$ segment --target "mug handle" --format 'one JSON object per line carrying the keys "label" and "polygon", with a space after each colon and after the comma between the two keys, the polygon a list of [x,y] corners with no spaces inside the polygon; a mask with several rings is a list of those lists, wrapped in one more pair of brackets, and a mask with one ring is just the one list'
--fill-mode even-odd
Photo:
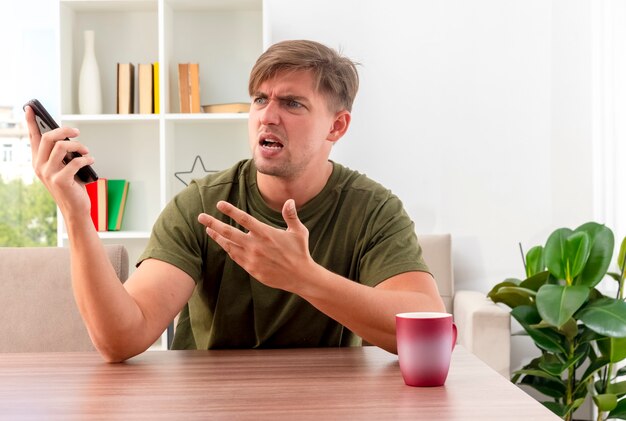
{"label": "mug handle", "polygon": [[452,323],[453,337],[452,346],[452,350],[454,350],[457,340],[457,336],[458,332],[457,331],[457,327],[455,323]]}

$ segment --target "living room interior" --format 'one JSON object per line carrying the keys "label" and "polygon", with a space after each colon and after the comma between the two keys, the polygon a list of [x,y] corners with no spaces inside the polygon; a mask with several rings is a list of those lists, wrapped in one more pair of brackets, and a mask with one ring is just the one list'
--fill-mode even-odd
{"label": "living room interior", "polygon": [[[490,0],[400,1],[319,0],[315,1],[259,0],[262,5],[262,47],[286,39],[312,39],[338,49],[359,63],[360,86],[352,114],[351,129],[334,148],[331,158],[380,182],[401,198],[418,234],[450,234],[455,289],[486,293],[496,284],[510,277],[524,278],[524,264],[519,251],[544,243],[548,235],[558,227],[574,228],[590,220],[605,224],[614,230],[617,248],[626,233],[626,196],[619,181],[626,176],[623,164],[626,102],[626,31],[621,23],[626,19],[626,6],[618,1],[564,0]],[[14,16],[24,22],[16,39],[29,40],[29,33],[37,32],[49,35],[43,44],[23,43],[19,63],[10,57],[3,58],[3,68],[21,69],[10,74],[17,80],[0,82],[0,91],[12,93],[2,101],[14,101],[16,119],[24,119],[19,107],[30,98],[44,99],[55,116],[72,113],[63,111],[61,85],[61,53],[58,46],[63,27],[57,2],[27,0],[14,3]],[[510,369],[516,370],[538,352],[528,338],[514,335],[511,339]],[[131,266],[145,242],[143,237],[128,239]],[[96,52],[116,48],[96,37]],[[143,211],[137,207],[133,211],[136,219]],[[178,133],[194,134],[183,127]]]}

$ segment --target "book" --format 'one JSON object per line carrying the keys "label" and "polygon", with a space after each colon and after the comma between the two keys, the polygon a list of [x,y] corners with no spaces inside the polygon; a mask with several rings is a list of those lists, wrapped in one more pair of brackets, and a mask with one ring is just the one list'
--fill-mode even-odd
{"label": "book", "polygon": [[199,63],[178,63],[178,79],[179,95],[180,113],[201,113],[200,98],[199,69]]}
{"label": "book", "polygon": [[132,63],[117,63],[117,105],[116,109],[118,114],[134,114],[134,81],[135,77],[134,66]]}
{"label": "book", "polygon": [[215,104],[203,105],[201,110],[205,113],[248,113],[250,109],[250,103],[246,102],[239,103],[231,103]]}
{"label": "book", "polygon": [[154,111],[153,88],[153,65],[150,63],[140,63],[138,66],[138,73],[137,77],[138,81],[138,110],[139,114],[152,114]]}
{"label": "book", "polygon": [[199,63],[189,63],[189,73],[190,95],[190,113],[201,113],[200,100],[199,72]]}
{"label": "book", "polygon": [[91,204],[91,218],[97,231],[107,231],[108,216],[107,193],[107,181],[104,177],[85,185]]}
{"label": "book", "polygon": [[178,68],[178,77],[179,95],[180,113],[190,113],[190,96],[189,73],[189,63],[179,63]]}
{"label": "book", "polygon": [[121,229],[129,188],[129,181],[122,179],[107,179],[108,217],[108,231],[117,231]]}
{"label": "book", "polygon": [[159,82],[159,63],[154,61],[153,66],[153,89],[154,113],[159,115],[160,109],[160,94],[159,89],[160,91]]}

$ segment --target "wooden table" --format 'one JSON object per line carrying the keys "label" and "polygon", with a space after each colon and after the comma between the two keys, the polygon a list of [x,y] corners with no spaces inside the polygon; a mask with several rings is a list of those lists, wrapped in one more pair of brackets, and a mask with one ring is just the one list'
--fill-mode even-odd
{"label": "wooden table", "polygon": [[300,421],[305,419],[380,420],[393,419],[430,420],[559,420],[551,412],[461,347],[455,348],[450,374],[444,387],[420,388],[406,386],[402,380],[396,356],[375,347],[355,348],[294,349],[286,350],[170,351],[147,352],[122,364],[106,364],[97,353],[0,354],[0,419],[15,420],[163,419],[174,420],[207,419],[287,419]]}

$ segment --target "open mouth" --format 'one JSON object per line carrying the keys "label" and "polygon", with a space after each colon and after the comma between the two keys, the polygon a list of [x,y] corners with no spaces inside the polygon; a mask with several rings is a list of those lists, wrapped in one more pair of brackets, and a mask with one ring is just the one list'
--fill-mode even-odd
{"label": "open mouth", "polygon": [[284,147],[282,143],[275,139],[269,138],[262,138],[259,143],[263,148],[276,150],[281,149]]}

